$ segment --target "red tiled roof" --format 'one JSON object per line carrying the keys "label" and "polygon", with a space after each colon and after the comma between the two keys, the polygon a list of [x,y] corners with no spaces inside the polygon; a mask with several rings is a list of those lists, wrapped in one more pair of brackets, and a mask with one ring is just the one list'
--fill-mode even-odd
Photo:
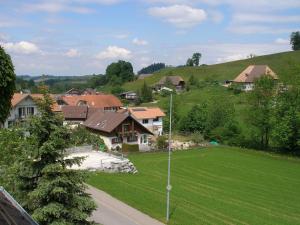
{"label": "red tiled roof", "polygon": [[79,104],[80,104],[81,101],[86,103],[89,107],[97,108],[114,107],[121,107],[122,105],[121,101],[116,97],[114,95],[104,94],[101,94],[97,95],[89,95],[69,96],[62,96],[62,99],[69,105],[75,106]]}
{"label": "red tiled roof", "polygon": [[137,119],[148,119],[160,117],[164,117],[165,115],[165,114],[160,108],[156,107],[151,108],[145,107],[131,107],[127,109],[129,110],[129,112]]}
{"label": "red tiled roof", "polygon": [[14,107],[18,104],[23,100],[28,97],[30,97],[30,95],[28,94],[14,93],[13,97],[11,101],[12,108],[13,107]]}

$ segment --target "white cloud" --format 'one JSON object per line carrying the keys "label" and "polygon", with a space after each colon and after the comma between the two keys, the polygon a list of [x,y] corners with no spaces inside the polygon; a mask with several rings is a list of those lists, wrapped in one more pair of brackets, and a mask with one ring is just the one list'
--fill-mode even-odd
{"label": "white cloud", "polygon": [[277,15],[271,14],[251,13],[238,13],[233,15],[233,22],[236,23],[281,23],[299,23],[300,21],[300,16],[296,15]]}
{"label": "white cloud", "polygon": [[275,41],[276,44],[284,44],[282,45],[290,44],[290,40],[281,38],[277,38]]}
{"label": "white cloud", "polygon": [[41,52],[37,45],[36,45],[33,43],[25,41],[20,41],[22,42],[15,42],[17,43],[9,42],[3,43],[1,44],[7,51],[15,53],[24,54],[40,53]]}
{"label": "white cloud", "polygon": [[185,5],[171,5],[173,6],[159,7],[153,7],[148,10],[149,14],[156,17],[161,18],[166,22],[170,23],[175,26],[179,28],[189,28],[195,26],[199,24],[205,20],[207,16],[206,12],[202,9],[197,8],[193,8],[189,6]]}
{"label": "white cloud", "polygon": [[57,13],[65,11],[84,14],[92,12],[93,10],[90,9],[90,8],[68,4],[67,2],[63,1],[52,1],[46,2],[47,1],[44,2],[29,4],[24,5],[24,10],[28,12],[34,12],[38,11],[52,13]]}
{"label": "white cloud", "polygon": [[135,37],[132,41],[132,43],[139,46],[143,46],[148,45],[148,42],[145,40],[140,39],[136,38]]}
{"label": "white cloud", "polygon": [[73,48],[69,49],[65,54],[66,56],[72,58],[81,56],[80,55],[80,54],[78,50]]}
{"label": "white cloud", "polygon": [[6,41],[10,38],[9,37],[7,34],[1,33],[0,33],[0,42],[2,41]]}
{"label": "white cloud", "polygon": [[105,50],[97,54],[96,57],[98,59],[104,60],[105,59],[128,59],[132,57],[132,54],[130,50],[123,48],[115,46],[108,46]]}
{"label": "white cloud", "polygon": [[234,61],[240,60],[242,59],[246,59],[247,57],[247,55],[245,54],[236,54],[232,55],[229,55],[221,58],[217,58],[217,61],[215,62],[220,63]]}

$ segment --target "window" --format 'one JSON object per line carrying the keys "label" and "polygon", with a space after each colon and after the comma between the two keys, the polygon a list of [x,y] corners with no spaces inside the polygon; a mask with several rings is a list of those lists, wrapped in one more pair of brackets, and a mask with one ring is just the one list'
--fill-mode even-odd
{"label": "window", "polygon": [[34,107],[27,107],[27,115],[34,115]]}
{"label": "window", "polygon": [[129,131],[129,124],[123,124],[123,131],[125,132]]}
{"label": "window", "polygon": [[140,143],[143,144],[147,144],[148,142],[148,138],[146,134],[144,134],[141,136]]}
{"label": "window", "polygon": [[157,117],[153,119],[153,122],[158,122],[159,121],[159,117]]}
{"label": "window", "polygon": [[127,142],[136,142],[138,138],[137,136],[132,135],[127,137]]}
{"label": "window", "polygon": [[112,144],[121,143],[122,143],[122,138],[120,137],[115,137],[117,138],[112,138],[111,141]]}
{"label": "window", "polygon": [[147,119],[143,119],[142,122],[144,124],[148,124],[149,122],[149,120]]}
{"label": "window", "polygon": [[19,118],[25,117],[26,113],[25,112],[25,107],[20,107],[18,110],[19,114]]}

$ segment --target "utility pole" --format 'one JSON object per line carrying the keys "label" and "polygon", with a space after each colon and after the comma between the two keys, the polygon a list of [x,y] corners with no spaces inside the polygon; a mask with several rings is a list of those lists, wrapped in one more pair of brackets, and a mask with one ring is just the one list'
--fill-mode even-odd
{"label": "utility pole", "polygon": [[168,169],[167,184],[167,188],[166,186],[167,192],[167,210],[166,219],[168,223],[169,221],[169,217],[170,199],[170,192],[172,188],[172,187],[170,183],[170,175],[171,157],[171,138],[172,120],[172,92],[170,95],[170,110],[169,115],[169,129],[168,146]]}

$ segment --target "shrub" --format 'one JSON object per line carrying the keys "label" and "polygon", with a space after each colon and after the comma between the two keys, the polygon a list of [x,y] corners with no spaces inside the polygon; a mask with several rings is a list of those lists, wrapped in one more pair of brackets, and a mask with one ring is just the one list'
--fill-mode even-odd
{"label": "shrub", "polygon": [[104,143],[103,140],[98,136],[88,131],[86,128],[79,126],[79,127],[71,131],[71,136],[70,134],[71,140],[70,139],[71,145],[75,145],[75,146],[79,145],[88,144],[92,145],[94,148],[98,148],[102,145],[103,147]]}
{"label": "shrub", "polygon": [[137,144],[129,144],[123,143],[122,146],[122,152],[139,152],[139,145]]}
{"label": "shrub", "polygon": [[195,132],[190,135],[191,138],[191,142],[192,141],[197,144],[202,143],[204,140],[204,138],[202,134],[200,133],[202,132]]}
{"label": "shrub", "polygon": [[167,149],[168,145],[167,141],[167,137],[163,136],[159,136],[156,141],[156,148],[159,150],[163,150]]}

